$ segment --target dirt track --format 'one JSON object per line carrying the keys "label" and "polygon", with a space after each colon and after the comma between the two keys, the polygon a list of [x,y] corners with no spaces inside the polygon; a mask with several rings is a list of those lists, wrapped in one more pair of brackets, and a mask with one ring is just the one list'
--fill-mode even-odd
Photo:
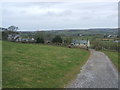
{"label": "dirt track", "polygon": [[118,73],[116,69],[115,69],[113,65],[109,59],[104,53],[92,50],[91,51],[91,55],[89,59],[85,65],[83,66],[80,74],[78,74],[77,78],[66,87],[68,88],[118,88]]}

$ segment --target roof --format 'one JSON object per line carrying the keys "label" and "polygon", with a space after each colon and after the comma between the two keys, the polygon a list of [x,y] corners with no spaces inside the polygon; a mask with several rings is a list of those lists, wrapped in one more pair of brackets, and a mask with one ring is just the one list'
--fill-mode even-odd
{"label": "roof", "polygon": [[87,44],[87,40],[72,40],[72,43],[79,44]]}

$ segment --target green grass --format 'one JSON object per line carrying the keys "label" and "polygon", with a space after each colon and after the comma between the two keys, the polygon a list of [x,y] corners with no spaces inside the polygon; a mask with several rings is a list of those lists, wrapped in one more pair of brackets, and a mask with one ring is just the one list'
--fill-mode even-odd
{"label": "green grass", "polygon": [[0,90],[2,87],[2,43],[0,39]]}
{"label": "green grass", "polygon": [[34,44],[24,44],[20,43],[6,42],[4,40],[3,45],[3,88],[47,88],[45,87],[52,88],[62,88],[66,85],[73,79],[74,79],[77,74],[78,72],[79,74],[80,69],[87,60],[89,56],[89,52],[87,50],[77,49],[68,48],[62,47],[53,46]]}
{"label": "green grass", "polygon": [[118,56],[119,56],[117,51],[109,51],[105,50],[107,51],[103,51],[110,59],[116,67],[118,70],[119,72],[120,70],[120,65],[119,67],[120,62],[118,62]]}

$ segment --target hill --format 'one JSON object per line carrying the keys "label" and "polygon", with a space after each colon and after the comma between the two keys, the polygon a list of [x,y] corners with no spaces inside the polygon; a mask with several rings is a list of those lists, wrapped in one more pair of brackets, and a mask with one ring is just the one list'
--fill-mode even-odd
{"label": "hill", "polygon": [[[39,31],[39,33],[44,33],[42,34],[47,35],[51,35],[52,36],[57,35],[66,36],[64,37],[68,36],[72,37],[71,36],[73,37],[74,36],[79,36],[80,34],[83,35],[88,36],[99,35],[97,34],[101,35],[105,35],[105,34],[109,35],[109,34],[113,35],[117,35],[118,33],[118,29],[116,28],[95,28],[97,29],[93,28],[94,29],[90,28],[92,29],[71,29],[57,30],[52,30],[46,31],[42,30],[44,31]],[[35,33],[38,33],[37,31],[21,31],[21,33],[20,31],[21,35],[25,35],[27,36],[30,35],[28,36],[33,35],[34,37]]]}
{"label": "hill", "polygon": [[3,80],[2,85],[3,83],[3,88],[47,88],[45,87],[52,88],[62,88],[75,77],[84,63],[85,63],[89,56],[89,52],[85,50],[80,49],[76,49],[61,47],[45,45],[35,44],[27,44],[19,43],[7,42],[3,41],[2,46],[3,44],[3,61],[2,65],[3,71]]}

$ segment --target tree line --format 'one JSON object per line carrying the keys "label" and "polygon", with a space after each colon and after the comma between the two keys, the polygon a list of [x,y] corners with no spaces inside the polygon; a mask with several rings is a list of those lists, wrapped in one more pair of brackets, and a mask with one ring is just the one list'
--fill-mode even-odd
{"label": "tree line", "polygon": [[[63,40],[62,40],[61,36],[57,35],[52,39],[52,43],[62,43]],[[45,43],[44,38],[42,37],[38,37],[36,40],[37,43]]]}
{"label": "tree line", "polygon": [[119,43],[118,43],[111,41],[92,41],[91,44],[92,45],[91,48],[98,50],[106,50],[119,51],[120,53],[120,47]]}
{"label": "tree line", "polygon": [[[34,33],[36,34],[32,35],[31,33],[28,33],[26,37],[30,37],[34,38],[36,43],[43,43],[44,44],[46,40],[50,40],[50,43],[58,44],[62,44],[64,42],[66,44],[70,44],[72,39],[70,38],[65,37],[64,39],[61,35],[54,35],[47,33],[44,32],[46,31],[38,31]],[[2,40],[8,40],[8,35],[10,34],[12,35],[17,34],[21,34],[16,30],[20,29],[19,28],[15,26],[11,26],[7,28],[0,28],[2,32]],[[24,39],[24,33],[21,33],[22,37],[23,36]]]}

